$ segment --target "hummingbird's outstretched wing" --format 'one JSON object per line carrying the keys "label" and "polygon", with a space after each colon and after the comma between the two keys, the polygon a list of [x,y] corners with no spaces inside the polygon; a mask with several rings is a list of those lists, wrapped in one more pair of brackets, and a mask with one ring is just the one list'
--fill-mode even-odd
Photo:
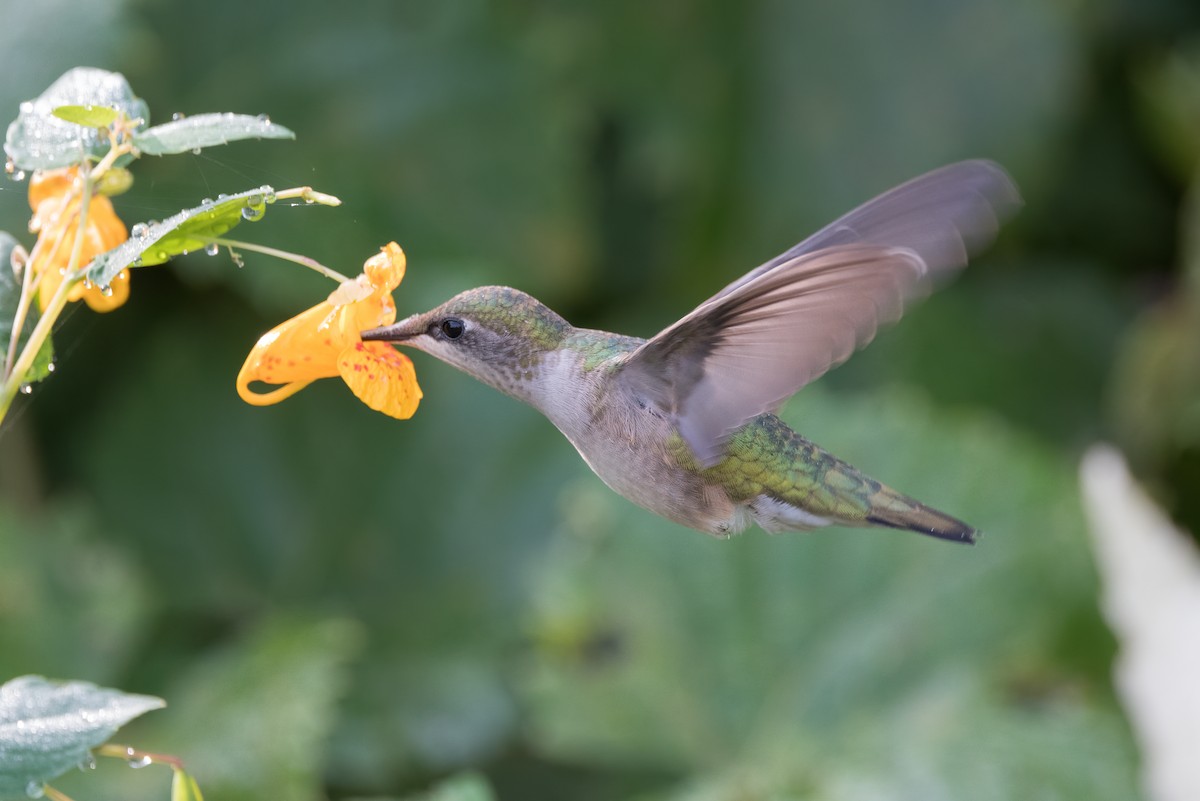
{"label": "hummingbird's outstretched wing", "polygon": [[1016,185],[1000,166],[988,160],[969,160],[948,165],[919,176],[876,197],[844,215],[788,250],[737,279],[712,297],[712,301],[801,255],[832,246],[847,244],[869,244],[913,249],[924,260],[933,275],[965,266],[969,254],[986,247],[996,235],[999,225],[1022,203]]}
{"label": "hummingbird's outstretched wing", "polygon": [[897,320],[907,301],[927,290],[929,279],[964,266],[969,254],[989,243],[1001,219],[1020,203],[1016,188],[1002,168],[988,162],[970,160],[931,172],[877,197],[733,283],[637,349],[624,366],[620,379],[628,390],[673,418],[697,458],[707,466],[719,461],[726,436],[756,415],[777,409],[787,398],[870,341],[880,325]]}

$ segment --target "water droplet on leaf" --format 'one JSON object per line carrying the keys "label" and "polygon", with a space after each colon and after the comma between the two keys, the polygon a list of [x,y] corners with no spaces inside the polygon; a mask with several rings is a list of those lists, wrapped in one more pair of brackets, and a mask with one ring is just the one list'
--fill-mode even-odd
{"label": "water droplet on leaf", "polygon": [[95,759],[91,752],[87,752],[82,760],[81,759],[77,766],[80,771],[86,771],[95,770],[97,766],[96,760]]}
{"label": "water droplet on leaf", "polygon": [[143,768],[152,764],[152,758],[146,754],[141,756],[135,756],[128,759],[127,763],[130,768],[137,769]]}
{"label": "water droplet on leaf", "polygon": [[266,113],[257,115],[257,120],[265,124],[270,124],[270,118]]}
{"label": "water droplet on leaf", "polygon": [[28,395],[32,394],[33,388],[31,383],[25,383],[20,386],[20,390],[21,394]]}
{"label": "water droplet on leaf", "polygon": [[149,227],[144,223],[136,223],[131,227],[130,232],[131,237],[135,239],[145,239],[149,234]]}
{"label": "water droplet on leaf", "polygon": [[177,121],[181,120],[185,118],[185,114],[180,112],[176,112],[171,115],[171,121]]}
{"label": "water droplet on leaf", "polygon": [[205,253],[210,256],[215,256],[219,251],[219,244],[213,242],[206,245],[204,249]]}
{"label": "water droplet on leaf", "polygon": [[107,297],[111,297],[113,294],[113,289],[111,285],[107,285],[100,288],[100,292],[102,296]]}
{"label": "water droplet on leaf", "polygon": [[264,208],[260,205],[256,206],[246,205],[241,212],[241,216],[248,221],[256,221],[260,219],[264,216]]}
{"label": "water droplet on leaf", "polygon": [[190,152],[194,155],[198,155],[202,152],[202,148],[198,147],[194,147]]}
{"label": "water droplet on leaf", "polygon": [[44,786],[42,783],[35,780],[30,780],[26,786],[25,790],[27,797],[35,799],[42,798],[45,794]]}

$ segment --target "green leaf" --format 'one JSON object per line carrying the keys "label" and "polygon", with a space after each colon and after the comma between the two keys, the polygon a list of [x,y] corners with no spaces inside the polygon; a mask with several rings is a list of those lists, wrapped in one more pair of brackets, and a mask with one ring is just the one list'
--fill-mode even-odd
{"label": "green leaf", "polygon": [[125,243],[97,257],[88,272],[87,278],[98,286],[107,286],[123,268],[158,265],[177,255],[204,248],[212,238],[220,237],[245,219],[254,221],[262,218],[266,204],[274,202],[275,194],[271,187],[264,185],[259,188],[205,202],[199,206],[184,210],[160,222],[134,225],[130,230],[130,237]]}
{"label": "green leaf", "polygon": [[109,126],[119,118],[120,114],[117,110],[106,106],[82,105],[63,105],[52,110],[52,114],[58,118],[81,126],[95,128],[104,128]]}
{"label": "green leaf", "polygon": [[122,725],[146,712],[165,706],[162,699],[101,688],[86,682],[54,683],[38,676],[22,676],[0,686],[0,799],[15,801],[26,798],[47,782],[87,760],[90,749],[108,740]]}
{"label": "green leaf", "polygon": [[1140,797],[1124,724],[1113,710],[1100,709],[1070,694],[1022,706],[1005,703],[954,677],[939,676],[901,708],[859,721],[846,730],[799,744],[793,739],[773,744],[759,744],[759,754],[694,778],[681,787],[643,801],[793,801],[810,798],[825,801],[925,801],[929,799],[969,799],[973,801],[1024,801],[1032,798],[1124,801]]}
{"label": "green leaf", "polygon": [[[0,231],[0,363],[5,359],[13,334],[13,325],[20,298],[21,285],[11,268],[12,253],[17,245],[16,240],[6,232]],[[51,373],[53,360],[53,346],[48,336],[43,343],[30,369],[22,379],[23,384],[41,380]],[[35,301],[30,304],[20,335],[18,347],[22,347],[32,333],[40,314]]]}
{"label": "green leaf", "polygon": [[27,170],[59,168],[80,163],[86,154],[100,159],[110,148],[109,140],[95,128],[84,127],[56,116],[54,110],[64,106],[108,107],[132,120],[142,121],[135,127],[143,127],[150,116],[146,104],[134,94],[123,76],[118,73],[92,68],[77,67],[67,72],[57,80],[39,97],[21,104],[18,118],[8,126],[4,149],[16,167]]}
{"label": "green leaf", "polygon": [[[1113,779],[1096,795],[1056,797],[1128,798],[1134,787],[1134,759],[1116,707],[1106,699],[1108,637],[1095,612],[1095,585],[1071,467],[993,419],[949,415],[896,390],[868,398],[830,394],[811,386],[793,402],[786,417],[802,431],[819,432],[820,443],[886,482],[981,528],[986,534],[977,548],[957,547],[904,532],[839,530],[769,537],[756,529],[726,542],[663,526],[588,481],[567,504],[571,511],[537,585],[532,629],[538,646],[522,683],[538,752],[597,766],[634,764],[663,771],[779,777],[785,788],[829,787],[868,768],[883,786],[920,785],[904,766],[922,764],[936,777],[952,766],[943,753],[954,742],[963,760],[985,730],[1044,732],[1054,743],[1071,743],[1053,732],[1089,730],[1074,718],[1104,720],[1105,748],[1083,737],[1055,760],[1041,759],[1047,749],[989,749],[987,759],[1005,776],[1034,771],[1050,786],[1073,787],[1081,764],[1104,768]],[[839,797],[830,793],[736,793],[731,791],[697,798]],[[840,751],[868,720],[874,737],[858,756]],[[964,771],[959,791],[925,797],[973,797],[963,789],[981,774]],[[889,743],[912,748],[911,758],[883,760]],[[927,737],[916,738],[917,724],[937,724]],[[1038,701],[1038,714],[1021,715],[1031,698]],[[1029,796],[1005,791],[988,798],[1017,799]],[[1060,644],[1069,624],[1071,646]],[[1086,696],[1075,703],[1072,687]]]}
{"label": "green leaf", "polygon": [[[0,604],[7,610],[0,625],[0,678],[37,672],[55,675],[84,675],[103,683],[113,683],[144,635],[151,616],[146,583],[132,557],[99,532],[104,530],[89,513],[74,504],[49,504],[22,514],[0,502]],[[28,497],[37,490],[37,472],[29,469],[30,455],[13,442],[7,454],[13,469],[0,480],[9,499]]]}
{"label": "green leaf", "polygon": [[264,116],[254,116],[230,113],[208,113],[180,119],[144,130],[133,137],[133,143],[143,154],[160,155],[182,153],[244,139],[295,139],[295,134],[286,127],[271,122]]}
{"label": "green leaf", "polygon": [[194,778],[183,770],[175,768],[172,782],[171,801],[203,801],[203,796]]}
{"label": "green leaf", "polygon": [[139,730],[139,740],[155,743],[155,749],[185,755],[189,769],[203,779],[210,797],[234,801],[271,798],[286,801],[317,798],[321,787],[322,751],[336,718],[337,704],[347,682],[346,666],[360,644],[360,630],[353,621],[337,620],[276,620],[259,624],[242,639],[197,661],[193,669],[183,674],[170,690],[171,713],[152,720]]}

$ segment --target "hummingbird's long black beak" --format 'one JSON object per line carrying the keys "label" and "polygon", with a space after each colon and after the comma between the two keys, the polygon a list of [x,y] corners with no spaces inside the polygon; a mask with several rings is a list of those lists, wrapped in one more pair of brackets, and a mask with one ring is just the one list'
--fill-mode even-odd
{"label": "hummingbird's long black beak", "polygon": [[417,337],[425,332],[426,327],[420,315],[414,315],[392,325],[365,330],[360,335],[363,341],[377,341],[402,342]]}

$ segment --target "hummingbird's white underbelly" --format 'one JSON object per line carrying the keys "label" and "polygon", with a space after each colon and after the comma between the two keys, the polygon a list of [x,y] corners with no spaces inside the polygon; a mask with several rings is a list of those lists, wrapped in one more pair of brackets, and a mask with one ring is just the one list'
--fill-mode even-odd
{"label": "hummingbird's white underbelly", "polygon": [[539,390],[539,409],[558,427],[597,476],[614,491],[647,510],[681,524],[716,535],[728,535],[746,528],[752,521],[748,511],[733,503],[722,487],[704,482],[698,474],[680,468],[669,455],[665,446],[674,429],[667,419],[629,397],[599,369],[585,370],[575,354],[558,353],[544,361]]}
{"label": "hummingbird's white underbelly", "polygon": [[568,437],[588,465],[607,486],[642,508],[680,524],[718,536],[729,536],[745,529],[754,521],[747,507],[733,503],[722,487],[704,482],[700,477],[670,464],[665,453],[648,456],[655,448],[632,439],[627,449],[605,437],[603,441],[580,442]]}
{"label": "hummingbird's white underbelly", "polygon": [[705,480],[698,472],[681,467],[666,445],[677,433],[674,424],[660,412],[628,395],[619,384],[603,380],[602,373],[584,370],[576,357],[561,353],[547,360],[541,377],[539,407],[573,445],[587,464],[607,486],[637,505],[669,520],[717,536],[728,537],[745,529],[755,522],[769,532],[820,528],[832,521],[764,495],[749,499],[733,500],[723,485]]}

